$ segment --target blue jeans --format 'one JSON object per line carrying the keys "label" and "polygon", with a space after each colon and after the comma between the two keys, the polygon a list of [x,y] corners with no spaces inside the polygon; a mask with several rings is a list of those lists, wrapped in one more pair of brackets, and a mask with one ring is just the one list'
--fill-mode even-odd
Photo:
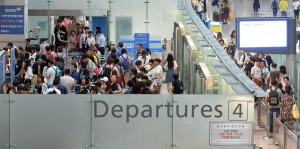
{"label": "blue jeans", "polygon": [[273,17],[276,17],[277,15],[278,9],[277,8],[273,8]]}
{"label": "blue jeans", "polygon": [[270,108],[270,133],[274,132],[273,131],[273,112],[276,112],[276,117],[278,117],[280,113],[280,108]]}
{"label": "blue jeans", "polygon": [[201,21],[205,20],[204,19],[204,15],[203,12],[199,12],[197,13]]}
{"label": "blue jeans", "polygon": [[[224,8],[224,19],[225,21],[229,19],[228,18],[229,8]],[[223,21],[222,19],[221,21]]]}

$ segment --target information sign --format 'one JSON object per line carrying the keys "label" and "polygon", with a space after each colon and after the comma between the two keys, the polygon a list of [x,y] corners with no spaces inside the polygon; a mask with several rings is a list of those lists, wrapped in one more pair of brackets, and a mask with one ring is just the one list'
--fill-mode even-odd
{"label": "information sign", "polygon": [[252,135],[252,123],[250,122],[211,122],[210,125],[210,145],[251,145],[252,143],[252,139],[251,141]]}
{"label": "information sign", "polygon": [[[136,49],[138,45],[138,44],[142,44],[143,48],[143,49],[148,48],[149,48],[149,43],[150,37],[149,33],[135,33],[134,36],[134,45],[135,49]],[[135,50],[134,55],[134,59],[136,59],[136,55],[137,51]]]}
{"label": "information sign", "polygon": [[1,10],[0,15],[1,13],[0,20],[0,34],[24,34],[24,6],[0,6]]}

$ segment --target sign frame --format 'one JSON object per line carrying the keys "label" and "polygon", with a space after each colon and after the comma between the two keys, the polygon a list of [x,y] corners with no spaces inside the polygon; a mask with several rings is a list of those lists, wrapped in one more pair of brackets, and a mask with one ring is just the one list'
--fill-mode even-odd
{"label": "sign frame", "polygon": [[[249,146],[253,145],[252,135],[253,127],[253,122],[242,122],[238,121],[236,122],[231,121],[229,122],[210,122],[209,127],[209,145],[212,146]],[[222,142],[218,143],[213,143],[213,132],[212,125],[214,125],[215,124],[231,125],[235,124],[236,125],[249,125],[249,130],[247,135],[246,136],[248,135],[248,139],[245,140],[249,140],[248,141],[244,143],[232,142],[226,143]],[[238,128],[223,128],[226,129],[240,129]]]}

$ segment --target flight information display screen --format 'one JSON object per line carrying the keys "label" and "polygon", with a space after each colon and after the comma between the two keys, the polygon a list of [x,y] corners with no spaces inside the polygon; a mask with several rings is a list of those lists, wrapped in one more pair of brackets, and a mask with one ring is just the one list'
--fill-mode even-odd
{"label": "flight information display screen", "polygon": [[263,50],[289,50],[290,48],[289,44],[290,44],[289,40],[290,36],[289,35],[290,31],[289,20],[288,18],[261,18],[257,19],[253,18],[238,18],[237,21],[237,41],[238,49],[241,50],[252,52],[252,51]]}

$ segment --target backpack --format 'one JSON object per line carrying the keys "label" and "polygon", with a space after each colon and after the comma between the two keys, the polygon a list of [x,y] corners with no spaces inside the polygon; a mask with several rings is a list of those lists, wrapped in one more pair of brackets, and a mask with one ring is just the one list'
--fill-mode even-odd
{"label": "backpack", "polygon": [[122,66],[125,70],[129,70],[130,66],[130,61],[129,63],[128,54],[126,59],[122,56],[121,56],[124,61],[122,62]]}
{"label": "backpack", "polygon": [[46,56],[46,61],[48,61],[48,63],[51,57],[51,53],[49,51],[49,54],[45,54]]}
{"label": "backpack", "polygon": [[59,57],[60,58],[59,61],[60,62],[64,64],[64,57],[63,59],[64,54],[63,53],[60,57],[58,54],[59,53],[56,53],[56,57]]}
{"label": "backpack", "polygon": [[62,74],[62,71],[56,66],[53,67],[55,68],[51,67],[51,68],[55,70],[56,74],[56,76],[60,76],[61,78]]}
{"label": "backpack", "polygon": [[279,103],[278,95],[277,88],[274,90],[270,89],[269,98],[269,105],[274,106],[278,105]]}
{"label": "backpack", "polygon": [[105,66],[104,66],[101,71],[100,73],[100,77],[102,78],[105,77],[110,78],[111,76],[111,71],[112,71],[111,67]]}
{"label": "backpack", "polygon": [[217,5],[218,1],[219,0],[213,0],[211,4],[213,6]]}
{"label": "backpack", "polygon": [[278,6],[276,0],[274,0],[272,3],[272,7],[273,9],[277,9]]}
{"label": "backpack", "polygon": [[173,93],[176,94],[182,94],[183,92],[183,82],[178,80],[175,80],[176,83],[175,84]]}

